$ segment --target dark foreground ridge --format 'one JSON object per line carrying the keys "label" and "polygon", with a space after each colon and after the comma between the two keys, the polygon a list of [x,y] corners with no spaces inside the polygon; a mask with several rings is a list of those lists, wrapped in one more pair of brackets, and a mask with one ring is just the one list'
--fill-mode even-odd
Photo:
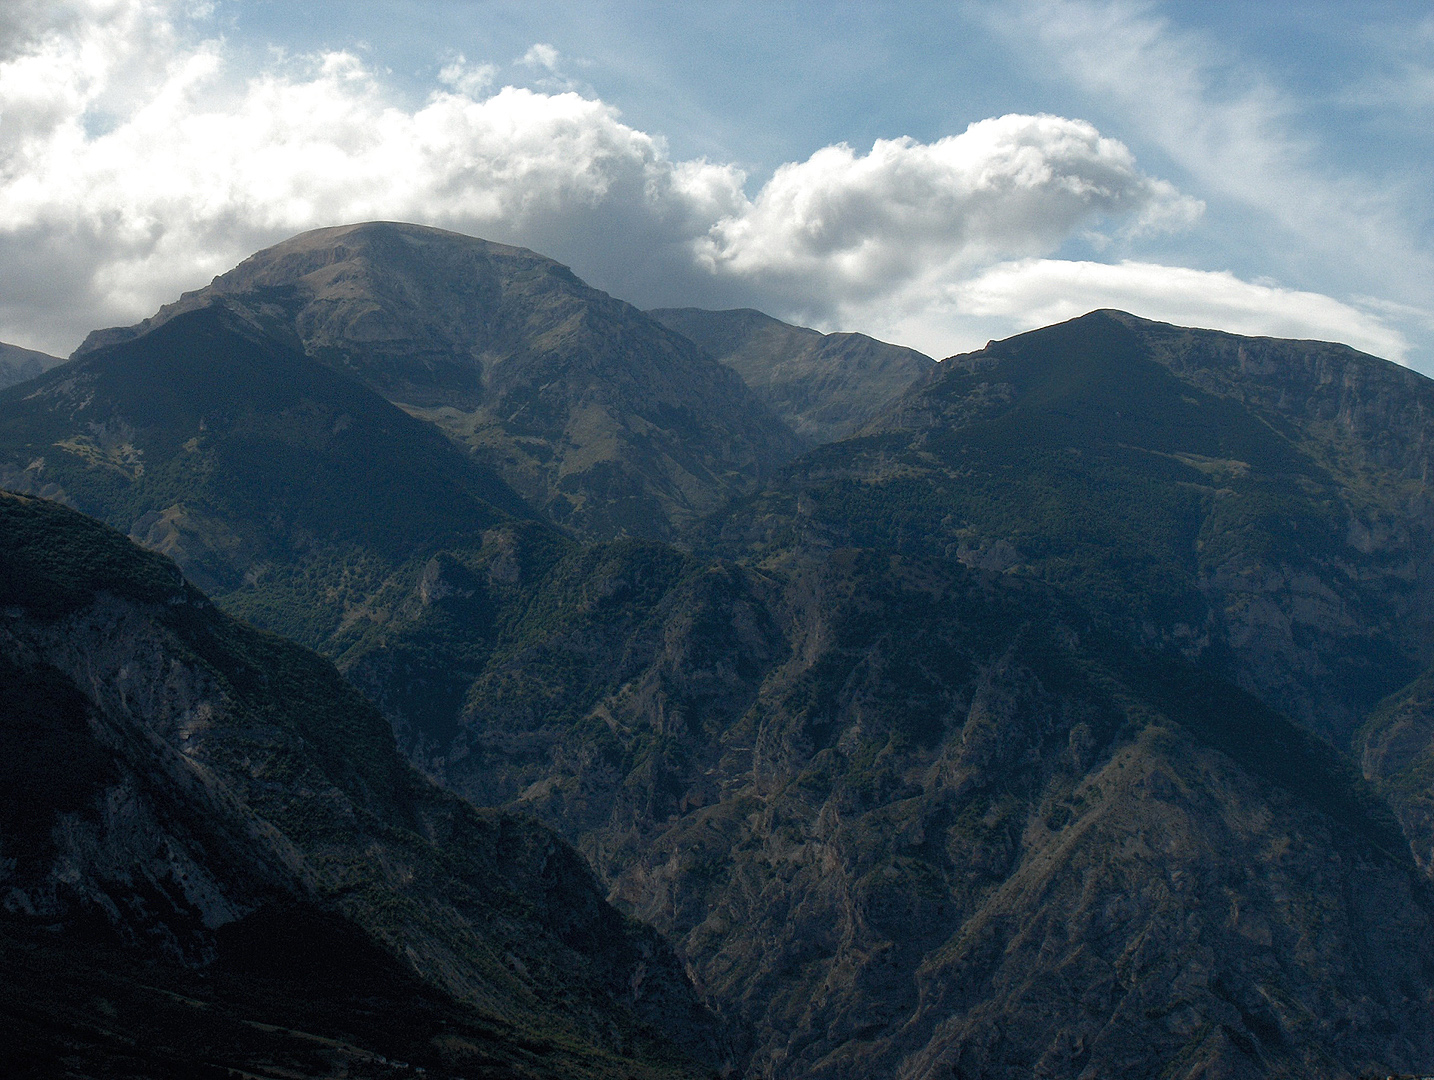
{"label": "dark foreground ridge", "polygon": [[581,858],[545,829],[510,814],[478,811],[422,779],[397,756],[387,724],[318,656],[223,616],[166,561],[82,515],[45,501],[0,494],[0,674],[5,690],[0,710],[0,889],[0,1013],[9,1076],[223,1076],[231,1068],[268,1075],[439,1076],[563,1077],[702,1076],[722,1062],[722,1042],[663,941],[605,904]]}

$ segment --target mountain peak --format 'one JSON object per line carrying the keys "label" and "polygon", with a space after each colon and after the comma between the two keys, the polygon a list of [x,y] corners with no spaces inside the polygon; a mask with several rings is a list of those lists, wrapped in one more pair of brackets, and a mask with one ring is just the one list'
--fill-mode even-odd
{"label": "mountain peak", "polygon": [[434,424],[492,468],[550,518],[588,539],[632,535],[666,537],[753,487],[800,451],[802,443],[734,374],[688,340],[621,301],[585,284],[566,267],[535,252],[424,226],[373,221],[306,232],[258,253],[134,327],[95,332],[78,354],[149,333],[185,312],[222,302],[242,308],[252,322],[332,368],[351,374],[409,413]]}
{"label": "mountain peak", "polygon": [[[551,276],[567,284],[585,288],[569,268],[532,251],[432,227],[400,222],[373,221],[309,230],[253,254],[203,288],[188,292],[138,324],[93,331],[75,352],[75,357],[150,331],[181,314],[211,304],[222,298],[245,299],[271,317],[294,305],[294,300],[331,305],[346,301],[407,301],[410,308],[432,291],[462,291],[462,281],[445,280],[442,271],[460,269],[449,264],[455,261],[501,262],[518,271]],[[323,325],[309,328],[327,344],[348,336],[358,344],[373,327]]]}

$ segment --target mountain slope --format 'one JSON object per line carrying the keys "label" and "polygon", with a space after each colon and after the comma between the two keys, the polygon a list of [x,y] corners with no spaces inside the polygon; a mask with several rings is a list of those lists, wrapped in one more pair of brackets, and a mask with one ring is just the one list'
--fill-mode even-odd
{"label": "mountain slope", "polygon": [[425,227],[392,223],[370,223],[308,232],[260,253],[136,327],[95,332],[76,355],[144,332],[220,298],[241,306],[277,336],[299,342],[312,357],[356,375],[384,396],[437,425],[494,467],[526,498],[582,537],[665,536],[752,487],[800,450],[800,442],[731,372],[633,307],[586,286],[565,267],[532,252]]}
{"label": "mountain slope", "polygon": [[221,304],[189,313],[129,342],[87,355],[28,383],[0,393],[0,486],[66,501],[175,559],[186,574],[231,610],[310,644],[322,644],[388,576],[437,546],[480,541],[486,527],[531,513],[511,489],[420,421],[414,420],[353,379],[278,344]]}
{"label": "mountain slope", "polygon": [[1434,667],[1379,704],[1356,737],[1355,747],[1365,778],[1376,785],[1398,815],[1414,856],[1426,873],[1434,877]]}
{"label": "mountain slope", "polygon": [[715,312],[690,307],[650,310],[649,316],[697,343],[738,374],[776,414],[812,445],[836,441],[852,435],[915,385],[934,374],[935,362],[921,353],[855,333],[825,334],[781,322],[751,308]]}
{"label": "mountain slope", "polygon": [[[1161,326],[1105,311],[949,360],[855,438],[816,449],[708,528],[705,553],[630,540],[579,547],[534,523],[494,515],[391,560],[335,605],[332,584],[314,592],[327,650],[383,711],[416,764],[477,804],[533,811],[578,845],[618,904],[658,926],[709,997],[746,1033],[739,1065],[748,1076],[1300,1076],[1425,1070],[1434,1056],[1430,893],[1391,817],[1316,732],[1344,741],[1372,706],[1429,662],[1428,380],[1335,345],[1257,340]],[[227,313],[271,348],[298,325],[290,286],[250,287]],[[78,427],[94,444],[54,437],[90,454],[84,477],[130,466],[128,442]],[[121,355],[204,311],[175,312]],[[353,342],[326,356],[331,365],[368,363]],[[339,426],[326,412],[308,439]]]}
{"label": "mountain slope", "polygon": [[904,399],[861,438],[820,448],[720,525],[719,551],[746,552],[797,534],[822,543],[888,546],[1050,582],[1144,640],[1202,661],[1329,738],[1345,742],[1371,707],[1434,658],[1434,564],[1421,557],[1434,537],[1434,506],[1428,495],[1434,384],[1413,372],[1338,345],[1246,338],[1148,323],[1119,313],[1099,312],[944,361],[936,378]]}
{"label": "mountain slope", "polygon": [[0,342],[0,389],[34,378],[53,367],[64,362],[61,358]]}
{"label": "mountain slope", "polygon": [[[807,454],[784,477],[713,524],[715,559],[654,544],[599,544],[532,567],[503,546],[438,555],[422,580],[387,598],[382,638],[355,643],[342,664],[396,722],[412,760],[475,803],[533,811],[581,847],[617,901],[667,934],[704,989],[746,1033],[747,1076],[1340,1076],[1425,1067],[1432,1057],[1430,894],[1393,819],[1337,752],[1270,707],[1287,703],[1306,727],[1337,734],[1419,661],[1421,379],[1338,346],[1228,338],[1100,314],[953,360],[867,435]],[[425,695],[440,670],[456,674],[443,693]]]}
{"label": "mountain slope", "polygon": [[[272,1067],[271,1054],[310,1060],[299,1075],[328,1075],[339,1058],[364,1075],[395,1075],[385,1057],[403,1048],[445,1075],[560,1076],[694,1075],[701,1072],[666,1040],[710,1056],[719,1044],[674,960],[657,937],[606,907],[581,859],[552,835],[524,819],[477,811],[418,777],[396,754],[387,724],[317,656],[220,615],[165,559],[54,503],[0,495],[1,662],[6,688],[0,718],[5,750],[0,797],[0,868],[6,899],[0,923],[6,1029],[38,1070],[57,1056],[111,1074],[111,1055],[143,1061],[180,1076],[201,1065]],[[63,1004],[53,1016],[36,1010],[36,996]],[[176,1014],[188,1014],[189,1034],[176,1044]],[[148,1032],[165,1040],[155,1045],[131,1039]]]}
{"label": "mountain slope", "polygon": [[[1240,691],[1183,662],[1135,652],[1047,589],[949,563],[868,550],[786,547],[754,567],[711,564],[659,545],[613,544],[569,555],[536,582],[524,615],[501,622],[458,714],[407,713],[406,746],[420,765],[475,802],[533,811],[577,843],[621,905],[667,934],[703,989],[745,1034],[743,1074],[768,1077],[1029,1076],[1035,1064],[1052,1075],[1356,1075],[1381,1069],[1419,1069],[1434,1056],[1430,937],[1434,901],[1392,819],[1334,751]],[[388,632],[387,649],[421,648],[440,625],[455,631],[465,600],[431,587]],[[348,674],[384,702],[395,672],[380,650],[357,656]],[[495,562],[446,566],[441,579],[470,588],[491,581]]]}

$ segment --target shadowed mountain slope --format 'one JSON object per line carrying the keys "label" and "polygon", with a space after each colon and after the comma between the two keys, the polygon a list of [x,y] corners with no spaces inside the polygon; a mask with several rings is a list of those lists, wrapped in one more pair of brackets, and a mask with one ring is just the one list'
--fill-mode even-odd
{"label": "shadowed mountain slope", "polygon": [[96,331],[77,355],[162,325],[175,316],[223,298],[324,363],[356,375],[390,400],[435,424],[494,468],[533,504],[584,538],[667,535],[753,486],[800,450],[800,441],[729,370],[633,307],[585,285],[564,266],[528,251],[416,225],[371,223],[308,232],[262,252],[133,328]]}
{"label": "shadowed mountain slope", "polygon": [[690,338],[739,374],[750,388],[799,435],[813,445],[841,440],[853,434],[936,369],[932,359],[912,349],[891,345],[858,333],[822,334],[814,330],[790,325],[748,308],[715,312],[691,307],[650,310],[649,315],[669,328]]}
{"label": "shadowed mountain slope", "polygon": [[1149,323],[1120,313],[1098,312],[943,361],[937,377],[908,396],[859,438],[815,450],[719,525],[718,550],[747,553],[800,536],[821,544],[889,547],[1052,583],[1142,639],[1202,661],[1329,738],[1345,742],[1371,707],[1434,658],[1434,565],[1424,556],[1434,538],[1434,503],[1430,497],[1434,383],[1412,371],[1335,344],[1255,339]]}
{"label": "shadowed mountain slope", "polygon": [[5,751],[0,769],[0,964],[7,1067],[70,1075],[224,1075],[227,1068],[261,1068],[265,1075],[406,1075],[418,1064],[441,1076],[602,1077],[705,1075],[677,1046],[711,1060],[722,1053],[715,1030],[661,939],[606,906],[581,858],[536,823],[501,813],[480,812],[417,776],[396,753],[387,723],[318,656],[223,616],[166,561],[79,514],[45,501],[0,494],[0,678],[0,733]]}
{"label": "shadowed mountain slope", "polygon": [[423,423],[408,416],[354,379],[273,341],[237,312],[215,304],[183,315],[132,341],[91,353],[22,386],[0,392],[0,486],[69,502],[174,559],[188,576],[231,610],[312,645],[326,641],[388,576],[437,547],[480,541],[486,527],[530,512],[506,484]]}
{"label": "shadowed mountain slope", "polygon": [[0,389],[34,378],[53,367],[64,362],[61,358],[0,342]]}
{"label": "shadowed mountain slope", "polygon": [[1379,704],[1357,736],[1355,746],[1365,778],[1374,783],[1397,813],[1415,858],[1426,873],[1434,877],[1434,667]]}

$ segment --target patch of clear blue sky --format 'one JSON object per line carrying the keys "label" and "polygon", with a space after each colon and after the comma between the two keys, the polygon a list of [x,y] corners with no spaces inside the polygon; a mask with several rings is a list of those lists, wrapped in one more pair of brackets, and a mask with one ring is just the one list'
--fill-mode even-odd
{"label": "patch of clear blue sky", "polygon": [[[319,3],[296,0],[220,0],[215,14],[230,43],[262,63],[262,51],[277,43],[292,53],[355,49],[414,105],[434,90],[438,69],[454,54],[497,67],[497,83],[538,86],[545,73],[515,62],[536,42],[552,44],[563,57],[559,70],[582,92],[614,105],[632,126],[666,139],[674,158],[706,157],[746,168],[752,194],[777,166],[839,141],[865,151],[876,138],[910,136],[925,142],[960,132],[974,121],[1010,112],[1046,112],[1085,119],[1132,148],[1143,169],[1210,203],[1202,226],[1183,236],[1143,242],[1138,257],[1206,269],[1221,269],[1349,299],[1365,290],[1339,268],[1279,257],[1281,240],[1255,210],[1215,197],[1098,96],[1083,93],[1022,48],[1020,39],[992,31],[990,15],[1002,6],[959,3],[594,2],[577,4],[538,0],[355,0]],[[1434,156],[1434,79],[1422,98],[1409,73],[1434,71],[1434,3],[1386,2],[1148,3],[1128,6],[1164,20],[1174,32],[1191,32],[1218,52],[1214,91],[1235,93],[1253,77],[1273,86],[1290,105],[1287,130],[1332,184],[1355,179],[1363,189],[1395,192],[1419,247],[1434,247],[1434,187],[1428,179]],[[1073,238],[1060,255],[1086,259],[1099,254],[1084,238]]]}
{"label": "patch of clear blue sky", "polygon": [[[926,141],[962,131],[970,122],[1002,113],[1046,111],[1099,121],[1100,107],[1022,64],[1019,49],[989,33],[971,4],[846,2],[560,3],[543,0],[351,0],[340,3],[294,0],[222,0],[218,10],[234,44],[261,47],[277,42],[294,52],[361,46],[368,59],[388,69],[394,86],[419,99],[431,90],[443,55],[454,52],[498,66],[500,82],[535,83],[539,73],[512,64],[535,42],[550,43],[564,56],[564,74],[621,109],[630,124],[667,138],[675,154],[747,163],[758,181],[774,166],[840,140],[865,148],[876,138],[908,135]],[[1307,118],[1333,151],[1350,152],[1397,169],[1406,166],[1410,141],[1434,146],[1427,113],[1417,118],[1351,93],[1396,70],[1411,24],[1434,13],[1434,5],[1404,2],[1346,3],[1193,3],[1139,5],[1228,46],[1233,62],[1261,67],[1307,106]]]}
{"label": "patch of clear blue sky", "polygon": [[1040,90],[1015,86],[994,43],[972,40],[987,35],[951,5],[720,3],[713,4],[497,2],[493,0],[408,0],[311,6],[278,0],[229,0],[221,11],[232,18],[235,43],[283,42],[294,51],[363,46],[367,56],[391,69],[394,84],[419,97],[432,90],[441,55],[452,51],[499,67],[499,82],[536,83],[539,73],[513,64],[536,41],[551,44],[563,55],[563,73],[620,110],[629,124],[667,139],[675,156],[739,162],[750,169],[757,183],[782,161],[798,160],[835,141],[868,148],[875,138],[908,135],[925,141],[963,130],[968,123],[988,116],[1040,107]]}

